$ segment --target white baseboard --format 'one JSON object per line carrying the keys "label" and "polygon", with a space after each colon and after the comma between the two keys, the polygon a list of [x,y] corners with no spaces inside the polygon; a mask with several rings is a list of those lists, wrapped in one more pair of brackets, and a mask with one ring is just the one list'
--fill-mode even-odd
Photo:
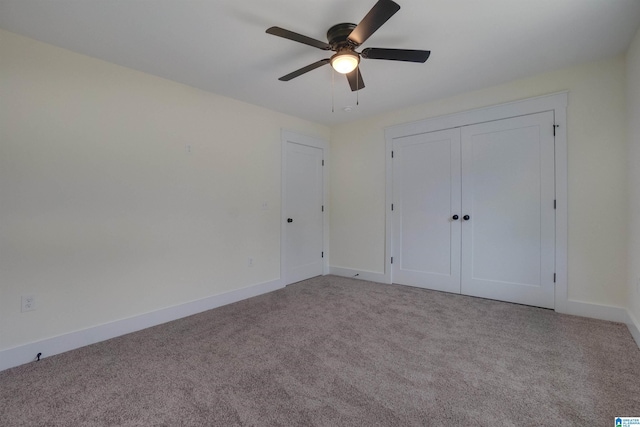
{"label": "white baseboard", "polygon": [[282,281],[278,279],[193,301],[128,318],[96,326],[8,349],[0,352],[0,371],[34,361],[37,354],[42,352],[42,357],[47,357],[106,340],[202,312],[283,288]]}
{"label": "white baseboard", "polygon": [[[9,349],[0,351],[0,371],[34,361],[36,354],[41,353],[43,358],[106,340],[219,307],[283,288],[282,282],[278,279],[190,302],[121,320],[50,338]],[[562,313],[623,323],[627,325],[631,334],[640,348],[640,323],[629,311],[623,308],[576,301],[568,301]],[[381,273],[337,267],[330,267],[331,274],[382,283],[386,283],[385,275]]]}
{"label": "white baseboard", "polygon": [[330,266],[330,274],[338,276],[353,278],[358,279],[371,281],[381,283],[387,283],[386,277],[384,273],[373,272],[369,271],[352,269],[340,267]]}
{"label": "white baseboard", "polygon": [[613,306],[604,305],[568,300],[563,310],[555,310],[560,313],[611,321],[626,324],[631,334],[640,349],[640,324],[630,311],[624,308]]}
{"label": "white baseboard", "polygon": [[628,318],[626,323],[629,330],[639,348],[640,348],[640,323],[630,311],[627,311]]}
{"label": "white baseboard", "polygon": [[603,320],[623,323],[627,323],[628,315],[626,308],[597,304],[572,300],[567,300],[562,310],[555,310],[560,313],[598,319]]}

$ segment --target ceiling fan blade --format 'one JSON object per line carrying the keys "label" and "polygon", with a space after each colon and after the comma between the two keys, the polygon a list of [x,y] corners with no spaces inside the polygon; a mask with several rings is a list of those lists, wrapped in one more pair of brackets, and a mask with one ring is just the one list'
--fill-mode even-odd
{"label": "ceiling fan blade", "polygon": [[270,34],[294,41],[301,43],[324,50],[331,50],[331,46],[324,42],[303,35],[278,27],[273,26],[266,30],[266,33]]}
{"label": "ceiling fan blade", "polygon": [[350,40],[358,45],[362,45],[369,37],[400,9],[400,6],[392,0],[379,0],[351,33],[348,38]]}
{"label": "ceiling fan blade", "polygon": [[329,63],[331,59],[324,59],[304,67],[297,70],[284,76],[279,78],[280,81],[288,81],[299,76],[322,66]]}
{"label": "ceiling fan blade", "polygon": [[424,63],[430,57],[430,51],[419,50],[397,49],[375,48],[367,48],[362,51],[361,56],[368,59],[377,59],[401,61]]}
{"label": "ceiling fan blade", "polygon": [[365,87],[359,67],[358,66],[355,70],[350,73],[346,74],[346,76],[352,91],[356,91],[364,88]]}

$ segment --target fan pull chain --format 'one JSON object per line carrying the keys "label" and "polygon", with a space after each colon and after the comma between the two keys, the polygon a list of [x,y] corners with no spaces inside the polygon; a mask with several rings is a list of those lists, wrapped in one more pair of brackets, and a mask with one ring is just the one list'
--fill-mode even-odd
{"label": "fan pull chain", "polygon": [[331,87],[332,103],[332,113],[334,113],[334,103],[335,105],[334,96],[334,86],[335,76],[335,72],[332,67],[332,83]]}
{"label": "fan pull chain", "polygon": [[357,99],[356,105],[359,106],[359,89],[360,91],[359,82],[359,78],[360,74],[359,69],[359,65],[356,69],[356,73],[357,83],[356,88],[357,86],[356,95],[356,101]]}

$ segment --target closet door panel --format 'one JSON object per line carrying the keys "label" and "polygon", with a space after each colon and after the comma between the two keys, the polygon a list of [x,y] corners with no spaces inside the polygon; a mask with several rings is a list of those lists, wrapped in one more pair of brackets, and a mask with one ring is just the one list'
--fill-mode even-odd
{"label": "closet door panel", "polygon": [[554,306],[554,291],[553,276],[555,255],[553,202],[554,198],[553,113],[541,113],[486,123],[462,128],[462,213],[470,217],[462,223],[462,274],[461,291],[465,294],[550,308]]}
{"label": "closet door panel", "polygon": [[397,283],[459,293],[460,289],[460,220],[453,220],[454,215],[460,215],[460,133],[458,129],[422,134],[399,139],[394,144],[393,176],[394,188],[394,208],[393,212],[394,236],[393,246],[394,260],[392,267],[393,281]]}

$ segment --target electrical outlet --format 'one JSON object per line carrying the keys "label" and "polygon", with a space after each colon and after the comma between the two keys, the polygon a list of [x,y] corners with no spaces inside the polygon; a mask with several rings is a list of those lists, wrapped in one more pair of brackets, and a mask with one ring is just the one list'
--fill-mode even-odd
{"label": "electrical outlet", "polygon": [[36,302],[35,297],[34,295],[31,295],[27,296],[22,296],[21,299],[21,310],[22,312],[33,311],[36,309]]}
{"label": "electrical outlet", "polygon": [[254,262],[253,258],[248,258],[248,267],[253,267],[254,263]]}

